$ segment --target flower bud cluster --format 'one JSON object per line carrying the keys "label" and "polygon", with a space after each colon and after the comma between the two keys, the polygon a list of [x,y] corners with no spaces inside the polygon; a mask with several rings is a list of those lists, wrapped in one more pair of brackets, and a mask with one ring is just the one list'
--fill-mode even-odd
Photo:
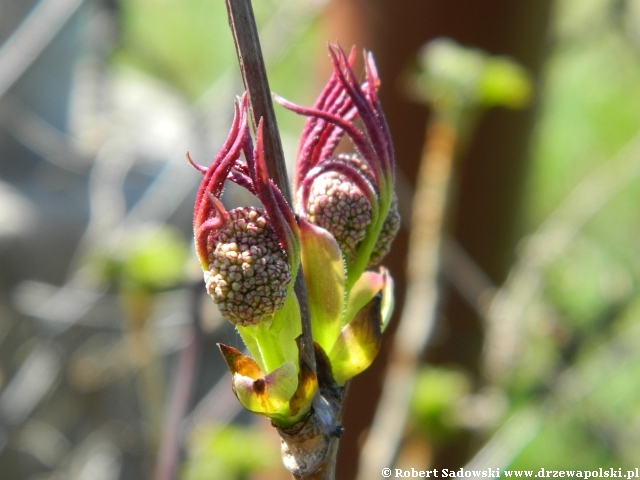
{"label": "flower bud cluster", "polygon": [[[296,207],[299,214],[310,222],[328,231],[335,239],[342,253],[347,271],[346,288],[351,288],[367,268],[378,264],[389,250],[392,241],[401,224],[393,189],[395,174],[395,158],[390,134],[378,97],[379,77],[371,54],[365,52],[365,77],[363,81],[358,80],[352,68],[355,61],[355,49],[348,55],[338,46],[330,46],[328,50],[334,66],[334,72],[313,107],[303,107],[277,97],[277,101],[294,112],[308,117],[299,145],[295,164],[294,183],[298,201]],[[336,155],[336,151],[345,135],[350,139],[356,153]]]}
{"label": "flower bud cluster", "polygon": [[[354,254],[359,243],[365,238],[367,229],[371,221],[372,206],[367,196],[357,185],[344,175],[335,171],[330,171],[319,176],[314,180],[310,190],[307,205],[307,215],[310,222],[327,230],[333,235],[344,255],[349,259]],[[401,220],[397,205],[397,197],[394,193],[390,207],[371,255],[368,266],[375,266],[386,256],[401,225]],[[367,179],[370,175],[367,165],[358,154],[341,154],[330,161],[347,164],[355,168]]]}
{"label": "flower bud cluster", "polygon": [[[326,361],[326,373],[338,387],[370,365],[379,350],[381,334],[389,320],[393,305],[393,282],[383,266],[377,272],[365,270],[382,260],[400,226],[396,197],[393,192],[395,161],[391,139],[377,95],[379,80],[371,54],[365,53],[365,81],[358,81],[352,69],[356,50],[348,56],[338,45],[328,48],[335,70],[312,108],[298,106],[276,96],[277,101],[299,114],[308,116],[296,158],[293,187],[296,196],[296,214],[269,175],[263,145],[263,121],[258,122],[254,148],[248,124],[248,93],[237,101],[234,119],[226,141],[208,168],[187,160],[204,175],[194,206],[194,233],[196,249],[203,270],[207,290],[223,316],[236,326],[253,359],[230,347],[219,345],[232,374],[233,389],[241,403],[250,410],[268,416],[276,425],[287,428],[298,423],[308,415],[318,387],[318,378],[304,351],[302,312],[308,312],[314,346]],[[227,211],[220,199],[226,182],[232,182],[256,196],[262,208],[246,206]],[[302,309],[292,283],[300,268],[306,287],[307,309]],[[352,141],[355,153],[338,155],[336,150],[345,134]]]}
{"label": "flower bud cluster", "polygon": [[[287,428],[308,416],[317,387],[317,376],[305,359],[297,342],[301,327],[301,317],[293,287],[293,280],[298,273],[301,255],[300,234],[295,215],[281,191],[268,176],[263,144],[264,127],[262,119],[258,121],[254,146],[248,123],[249,111],[248,93],[236,101],[234,119],[228,136],[217,155],[208,167],[197,165],[187,153],[187,160],[204,175],[194,204],[194,237],[197,254],[203,271],[207,291],[225,318],[235,325],[250,353],[250,357],[231,347],[218,344],[232,375],[233,389],[240,402],[251,411],[266,415],[277,425]],[[259,200],[261,208],[246,206],[227,211],[221,199],[226,182],[231,182],[245,189]]]}
{"label": "flower bud cluster", "polygon": [[208,238],[209,270],[204,273],[207,291],[219,308],[223,316],[236,325],[246,326],[255,324],[283,307],[287,293],[287,287],[291,280],[291,275],[286,255],[278,240],[276,233],[263,210],[252,207],[242,207],[229,211],[225,226],[212,231]]}
{"label": "flower bud cluster", "polygon": [[[366,234],[366,230],[371,221],[371,205],[368,199],[361,189],[343,175],[333,170],[319,176],[313,183],[310,190],[307,209],[309,221],[329,231],[335,238],[343,254],[350,256],[354,254],[358,243],[362,241]],[[350,164],[358,168],[366,168],[357,155],[340,154],[335,160]]]}

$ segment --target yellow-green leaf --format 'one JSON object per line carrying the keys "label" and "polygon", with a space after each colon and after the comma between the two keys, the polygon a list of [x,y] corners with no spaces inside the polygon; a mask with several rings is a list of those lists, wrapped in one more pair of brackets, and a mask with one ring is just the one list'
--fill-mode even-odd
{"label": "yellow-green leaf", "polygon": [[232,375],[232,388],[238,399],[244,407],[253,412],[266,415],[276,413],[288,404],[298,387],[298,378],[296,366],[291,362],[286,362],[282,365],[265,376],[255,361],[234,348],[222,344],[218,345]]}
{"label": "yellow-green leaf", "polygon": [[318,380],[310,365],[304,360],[301,347],[301,335],[297,340],[298,349],[300,353],[299,358],[299,363],[298,386],[296,391],[290,401],[290,415],[293,417],[298,417],[302,414],[306,414],[310,408],[312,400],[318,388]]}
{"label": "yellow-green leaf", "polygon": [[366,271],[362,275],[354,285],[350,293],[344,318],[345,323],[349,323],[361,309],[371,301],[376,294],[381,293],[382,297],[381,308],[381,330],[384,331],[390,320],[393,312],[394,304],[394,282],[388,271],[385,267],[380,267],[378,272]]}
{"label": "yellow-green leaf", "polygon": [[381,314],[382,294],[376,294],[370,302],[357,313],[352,321],[343,328],[329,355],[335,381],[338,385],[342,385],[349,379],[365,370],[373,361],[378,353],[381,341]]}
{"label": "yellow-green leaf", "polygon": [[342,254],[334,237],[327,231],[310,223],[304,219],[300,219],[300,232],[302,252],[301,259],[307,289],[311,319],[313,339],[327,351],[331,349],[340,333],[344,308],[345,280],[345,274]]}

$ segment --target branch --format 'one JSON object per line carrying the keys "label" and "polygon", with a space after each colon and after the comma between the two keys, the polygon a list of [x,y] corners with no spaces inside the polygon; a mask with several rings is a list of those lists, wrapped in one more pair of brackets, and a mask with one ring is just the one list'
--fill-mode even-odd
{"label": "branch", "polygon": [[[306,288],[301,270],[295,281],[295,291],[300,307],[302,330],[301,356],[318,376],[319,389],[313,401],[312,413],[303,421],[289,429],[278,429],[282,442],[282,452],[283,462],[296,480],[333,480],[337,454],[339,436],[342,432],[339,422],[343,400],[343,390],[336,387],[333,381],[324,377],[330,368],[321,354],[316,357],[313,344]],[[276,183],[289,204],[293,205],[284,158],[256,26],[250,0],[226,0],[230,26],[232,31],[245,87],[248,92],[255,131],[261,118],[264,123],[264,149],[269,177]]]}
{"label": "branch", "polygon": [[[158,454],[154,480],[171,480],[176,478],[181,458],[181,445],[182,441],[181,426],[189,407],[197,374],[201,345],[200,339],[199,296],[195,290],[190,288],[192,313],[187,335],[189,340],[179,354],[177,366],[172,383],[171,396],[166,413],[161,441]],[[199,281],[196,287],[200,288]]]}
{"label": "branch", "polygon": [[[261,49],[256,25],[250,0],[226,0],[229,22],[233,35],[240,67],[245,87],[249,94],[249,102],[252,113],[254,128],[257,132],[257,123],[261,117],[264,123],[264,149],[268,173],[270,177],[278,187],[289,204],[293,205],[286,168],[286,164],[282,147]],[[306,287],[303,276],[300,271],[296,278],[294,287],[300,306],[303,339],[302,344],[303,351],[302,355],[315,371],[315,362]]]}
{"label": "branch", "polygon": [[415,194],[413,200],[406,276],[408,285],[405,303],[393,344],[383,386],[383,390],[368,438],[362,450],[359,462],[359,479],[376,478],[384,467],[392,467],[401,442],[420,357],[432,333],[436,318],[438,295],[438,278],[443,225],[458,133],[453,125],[439,118],[428,126],[426,143],[419,169]]}
{"label": "branch", "polygon": [[260,117],[264,122],[264,148],[269,176],[276,184],[283,194],[288,203],[292,206],[292,199],[288,179],[285,160],[273,107],[272,99],[261,49],[256,25],[250,0],[226,0],[229,17],[229,22],[233,35],[245,89],[249,92],[250,108],[252,112],[254,128],[257,132],[257,127]]}

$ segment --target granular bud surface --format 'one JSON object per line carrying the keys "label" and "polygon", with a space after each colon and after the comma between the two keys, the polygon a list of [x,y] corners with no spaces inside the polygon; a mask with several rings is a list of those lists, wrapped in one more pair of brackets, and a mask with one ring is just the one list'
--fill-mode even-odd
{"label": "granular bud surface", "polygon": [[227,221],[224,227],[212,231],[208,239],[209,269],[204,274],[207,291],[219,308],[223,316],[234,324],[243,326],[254,325],[281,309],[284,305],[291,276],[286,255],[268,218],[263,210],[253,207],[242,207],[229,211]]}
{"label": "granular bud surface", "polygon": [[[309,221],[329,231],[335,238],[342,252],[348,256],[353,254],[359,242],[365,238],[367,228],[371,221],[371,204],[362,190],[344,176],[336,172],[328,172],[321,175],[314,181],[310,191],[307,210]],[[350,164],[364,172],[366,167],[357,155],[338,155],[337,160]]]}

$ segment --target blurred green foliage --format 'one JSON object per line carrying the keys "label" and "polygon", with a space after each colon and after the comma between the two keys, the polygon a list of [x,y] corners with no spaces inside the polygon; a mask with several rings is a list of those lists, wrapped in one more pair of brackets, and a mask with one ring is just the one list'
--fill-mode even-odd
{"label": "blurred green foliage", "polygon": [[515,109],[523,108],[530,103],[532,95],[532,80],[525,68],[507,57],[493,56],[481,50],[461,46],[451,39],[439,38],[427,43],[421,50],[418,60],[418,70],[410,79],[409,86],[412,92],[431,105],[440,116],[451,118],[452,122],[457,123],[460,115],[468,115],[475,110],[499,106]]}
{"label": "blurred green foliage", "polygon": [[204,428],[196,431],[191,440],[189,452],[191,457],[183,470],[181,478],[185,480],[209,480],[214,479],[237,480],[246,479],[251,472],[261,472],[267,477],[269,471],[278,472],[283,470],[279,453],[279,445],[275,438],[265,438],[265,432],[251,427],[229,426],[222,429],[214,427]]}
{"label": "blurred green foliage", "polygon": [[[199,100],[227,71],[239,78],[235,49],[224,0],[126,0],[122,2],[121,16],[122,42],[113,55],[113,61],[133,66],[170,84],[190,100]],[[318,27],[313,14],[313,5],[297,4],[288,0],[264,0],[253,4],[257,24],[260,29],[279,14],[284,25],[277,27],[283,36],[291,34],[291,40],[268,62],[270,88],[274,91],[301,104],[311,103],[326,80],[318,77],[318,60],[324,52],[324,44],[318,40]],[[305,119],[276,106],[276,115],[283,134],[298,137]],[[287,15],[295,21],[287,22]]]}
{"label": "blurred green foliage", "polygon": [[[631,177],[621,183],[608,202],[588,221],[565,251],[543,271],[543,284],[538,300],[538,312],[527,316],[528,332],[519,373],[539,367],[539,373],[519,383],[520,392],[551,388],[557,406],[544,417],[542,429],[512,464],[513,468],[559,468],[636,467],[640,447],[640,438],[636,432],[640,421],[640,356],[631,345],[640,341],[638,325],[640,318],[637,287],[639,279],[640,183]],[[550,53],[541,89],[541,110],[531,172],[527,213],[533,228],[543,221],[582,180],[598,170],[603,183],[625,155],[632,159],[640,155],[638,146],[626,147],[640,132],[640,47],[630,33],[630,27],[639,28],[640,19],[630,6],[633,2],[563,0],[558,2],[554,34],[555,45]],[[568,389],[562,383],[561,371],[575,373],[580,382]]]}
{"label": "blurred green foliage", "polygon": [[[542,108],[535,147],[528,209],[534,225],[542,221],[567,194],[570,187],[575,185],[596,167],[611,157],[635,135],[640,124],[640,111],[637,107],[640,101],[640,49],[616,22],[612,12],[613,1],[600,2],[600,8],[592,9],[595,0],[580,2],[564,0],[560,5],[571,3],[575,7],[562,9],[563,18],[556,19],[565,29],[556,29],[556,45],[547,61],[543,84],[540,88]],[[572,30],[565,24],[593,23],[598,20],[596,29]],[[584,15],[595,17],[591,22],[584,20]],[[616,214],[625,214],[626,219],[631,219],[624,210]],[[635,214],[633,224],[638,225],[638,218]],[[589,15],[584,10],[593,10]],[[624,197],[629,192],[621,192]]]}
{"label": "blurred green foliage", "polygon": [[180,232],[175,228],[166,224],[132,231],[116,248],[107,250],[93,261],[106,279],[115,283],[121,288],[128,289],[142,289],[151,293],[177,287],[185,280],[189,251],[184,238]]}
{"label": "blurred green foliage", "polygon": [[191,98],[197,98],[224,70],[227,66],[235,63],[235,50],[228,26],[224,1],[206,0],[129,0],[122,3],[122,46],[116,53],[116,60],[129,63],[149,73],[174,85]]}
{"label": "blurred green foliage", "polygon": [[469,394],[472,389],[468,379],[463,372],[450,369],[428,367],[424,367],[418,374],[411,406],[411,412],[416,428],[430,439],[436,443],[442,443],[453,439],[459,428],[455,417],[457,406],[464,396]]}

